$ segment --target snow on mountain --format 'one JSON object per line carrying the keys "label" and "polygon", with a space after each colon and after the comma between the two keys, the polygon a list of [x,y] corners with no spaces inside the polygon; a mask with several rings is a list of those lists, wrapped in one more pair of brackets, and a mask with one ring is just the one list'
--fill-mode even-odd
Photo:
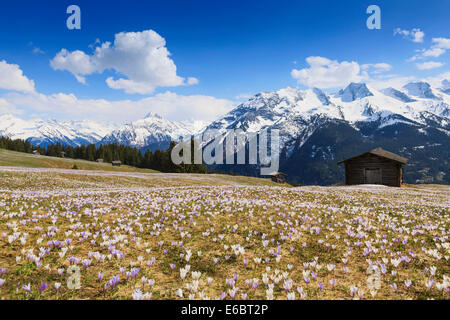
{"label": "snow on mountain", "polygon": [[447,94],[448,95],[450,95],[450,81],[446,80],[443,80],[442,82],[442,86],[441,91]]}
{"label": "snow on mountain", "polygon": [[203,123],[194,123],[190,124],[166,120],[157,114],[153,113],[149,113],[145,118],[121,126],[104,137],[98,144],[103,144],[116,143],[139,148],[147,148],[152,149],[161,148],[165,148],[169,145],[171,141],[176,141],[183,137],[194,134],[198,127],[203,127]]}
{"label": "snow on mountain", "polygon": [[96,122],[87,120],[81,121],[71,121],[43,120],[39,119],[29,120],[24,120],[9,114],[0,116],[0,135],[9,137],[12,139],[18,139],[29,140],[32,144],[45,146],[50,144],[61,143],[66,145],[75,146],[90,144],[95,144],[116,127],[112,125],[103,125]]}
{"label": "snow on mountain", "polygon": [[279,129],[282,147],[286,147],[289,157],[289,150],[293,150],[293,144],[297,143],[301,146],[314,132],[318,128],[324,123],[325,119],[334,119],[346,121],[352,126],[359,122],[376,122],[381,128],[399,123],[417,123],[426,124],[426,120],[431,114],[441,118],[449,118],[450,96],[440,93],[425,82],[409,83],[400,89],[390,88],[379,91],[363,83],[352,83],[334,95],[330,95],[317,88],[305,90],[300,90],[293,88],[287,88],[272,92],[264,92],[260,93],[238,106],[223,117],[210,124],[205,130],[212,129],[218,130],[223,133],[228,129],[240,129],[250,132],[260,132],[265,129]]}
{"label": "snow on mountain", "polygon": [[350,83],[345,89],[341,90],[338,94],[341,98],[342,102],[352,102],[356,100],[357,99],[361,99],[369,96],[373,96],[372,92],[368,89],[366,84],[362,83]]}
{"label": "snow on mountain", "polygon": [[381,91],[386,95],[395,98],[403,102],[407,103],[416,101],[417,100],[413,99],[403,92],[400,91],[391,87],[390,87],[383,90]]}
{"label": "snow on mountain", "polygon": [[439,96],[438,98],[434,93],[429,83],[423,82],[413,82],[405,85],[403,88],[407,90],[410,95],[426,99],[435,99],[439,100]]}
{"label": "snow on mountain", "polygon": [[331,104],[331,102],[328,96],[321,90],[317,88],[314,88],[313,91],[316,95],[318,99],[322,102],[322,104],[327,106]]}

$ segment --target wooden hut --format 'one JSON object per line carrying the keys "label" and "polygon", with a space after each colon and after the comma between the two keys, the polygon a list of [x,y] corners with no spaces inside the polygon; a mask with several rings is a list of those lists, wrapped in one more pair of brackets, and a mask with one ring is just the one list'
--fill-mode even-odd
{"label": "wooden hut", "polygon": [[121,164],[121,161],[117,160],[118,161],[112,161],[112,166],[119,166],[120,168]]}
{"label": "wooden hut", "polygon": [[408,160],[400,156],[382,149],[383,148],[378,148],[357,156],[338,162],[338,164],[344,163],[345,167],[345,181],[346,185],[371,184],[378,184],[396,187],[400,187],[403,180],[403,172],[402,165],[406,164]]}
{"label": "wooden hut", "polygon": [[283,173],[279,172],[275,172],[271,174],[270,173],[271,179],[272,181],[278,183],[282,183],[280,184],[286,183],[286,177],[287,175]]}

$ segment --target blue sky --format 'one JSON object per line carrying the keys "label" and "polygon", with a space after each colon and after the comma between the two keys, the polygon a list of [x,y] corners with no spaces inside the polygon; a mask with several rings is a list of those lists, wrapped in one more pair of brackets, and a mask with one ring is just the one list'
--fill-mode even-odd
{"label": "blue sky", "polygon": [[[311,64],[305,60],[309,57],[327,58],[314,63],[334,65],[345,73],[352,66],[340,63],[356,63],[360,69],[361,80],[378,80],[407,77],[422,78],[434,77],[449,71],[450,50],[446,49],[450,35],[450,1],[435,0],[425,1],[390,0],[386,1],[279,1],[270,0],[248,1],[177,1],[167,0],[163,1],[59,0],[22,1],[4,2],[0,14],[0,59],[10,65],[17,65],[27,79],[34,81],[34,92],[0,85],[0,113],[7,111],[20,114],[24,117],[87,118],[103,118],[107,120],[132,120],[152,110],[176,120],[183,118],[209,120],[228,109],[248,95],[263,91],[272,91],[288,86],[304,88],[313,85],[330,90],[332,85],[316,79],[315,68],[295,77],[293,70],[311,69]],[[161,58],[161,65],[171,61],[177,69],[158,70],[157,78],[171,72],[166,81],[155,80],[153,75],[141,75],[138,58],[135,67],[121,65],[127,54],[117,54],[107,61],[96,60],[93,64],[103,64],[102,68],[83,74],[83,81],[77,81],[73,72],[83,69],[83,65],[74,65],[65,60],[52,66],[50,62],[65,48],[68,55],[77,50],[82,51],[85,58],[94,54],[94,47],[108,41],[114,44],[115,34],[152,30],[165,41],[165,46],[172,55]],[[58,97],[46,99],[56,94],[71,95],[76,104],[88,100],[141,102],[129,114],[114,110],[126,108],[126,104],[104,106],[104,112],[89,112],[91,107],[87,106],[74,113],[68,101],[66,107],[57,108]],[[68,30],[66,26],[66,7],[76,3],[81,9],[81,30]],[[381,8],[381,30],[368,30],[366,8],[374,3]],[[186,113],[197,100],[203,106],[190,115]],[[109,77],[114,80],[132,80],[133,84],[107,83]],[[354,76],[338,80],[344,85]],[[38,99],[23,95],[41,95]],[[205,110],[210,102],[213,110]],[[190,85],[187,78],[195,78]],[[440,43],[432,39],[443,39]]]}

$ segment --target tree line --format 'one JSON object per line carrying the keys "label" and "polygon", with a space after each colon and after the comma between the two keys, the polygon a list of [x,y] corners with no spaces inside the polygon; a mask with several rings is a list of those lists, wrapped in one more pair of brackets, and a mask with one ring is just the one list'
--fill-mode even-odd
{"label": "tree line", "polygon": [[[93,144],[73,147],[59,143],[53,144],[46,146],[33,146],[29,141],[18,139],[13,140],[7,137],[0,137],[0,148],[20,152],[31,153],[36,150],[42,155],[56,157],[62,157],[92,161],[99,159],[103,159],[103,161],[109,163],[113,161],[119,161],[123,164],[135,167],[151,169],[163,172],[174,173],[213,173],[204,164],[185,164],[175,165],[171,160],[171,152],[176,143],[172,142],[167,150],[158,150],[154,151],[148,150],[144,152],[137,148],[116,144],[101,145],[97,146]],[[193,139],[190,143],[194,144]]]}

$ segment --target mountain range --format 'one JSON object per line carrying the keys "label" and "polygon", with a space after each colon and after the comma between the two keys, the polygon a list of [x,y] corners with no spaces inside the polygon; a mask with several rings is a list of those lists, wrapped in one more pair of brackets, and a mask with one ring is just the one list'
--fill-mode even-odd
{"label": "mountain range", "polygon": [[[405,169],[406,182],[450,183],[449,165],[450,153],[450,81],[444,80],[439,87],[432,87],[427,81],[412,82],[398,88],[391,87],[377,90],[364,83],[352,83],[332,95],[317,88],[302,90],[288,87],[277,91],[259,93],[218,119],[203,127],[185,122],[169,121],[155,114],[149,114],[143,119],[121,126],[103,125],[90,121],[75,121],[37,120],[25,121],[10,115],[0,116],[0,134],[15,138],[28,139],[34,144],[46,145],[57,142],[69,145],[119,143],[144,149],[167,148],[171,140],[177,140],[182,136],[199,134],[211,128],[224,133],[229,129],[241,129],[248,132],[260,132],[265,129],[280,129],[281,154],[280,171],[287,172],[290,182],[323,185],[337,183],[343,179],[343,169],[335,163],[340,160],[377,147],[381,147],[410,159]],[[258,175],[258,165],[232,166],[219,164],[215,169],[249,175]]]}
{"label": "mountain range", "polygon": [[35,119],[31,120],[24,120],[10,114],[5,114],[0,117],[0,136],[10,137],[12,139],[19,139],[28,140],[34,145],[46,146],[52,144],[60,143],[66,145],[75,146],[98,143],[101,139],[118,127],[111,124],[101,124],[94,121],[87,120],[81,121],[60,121],[52,119],[48,120]]}

